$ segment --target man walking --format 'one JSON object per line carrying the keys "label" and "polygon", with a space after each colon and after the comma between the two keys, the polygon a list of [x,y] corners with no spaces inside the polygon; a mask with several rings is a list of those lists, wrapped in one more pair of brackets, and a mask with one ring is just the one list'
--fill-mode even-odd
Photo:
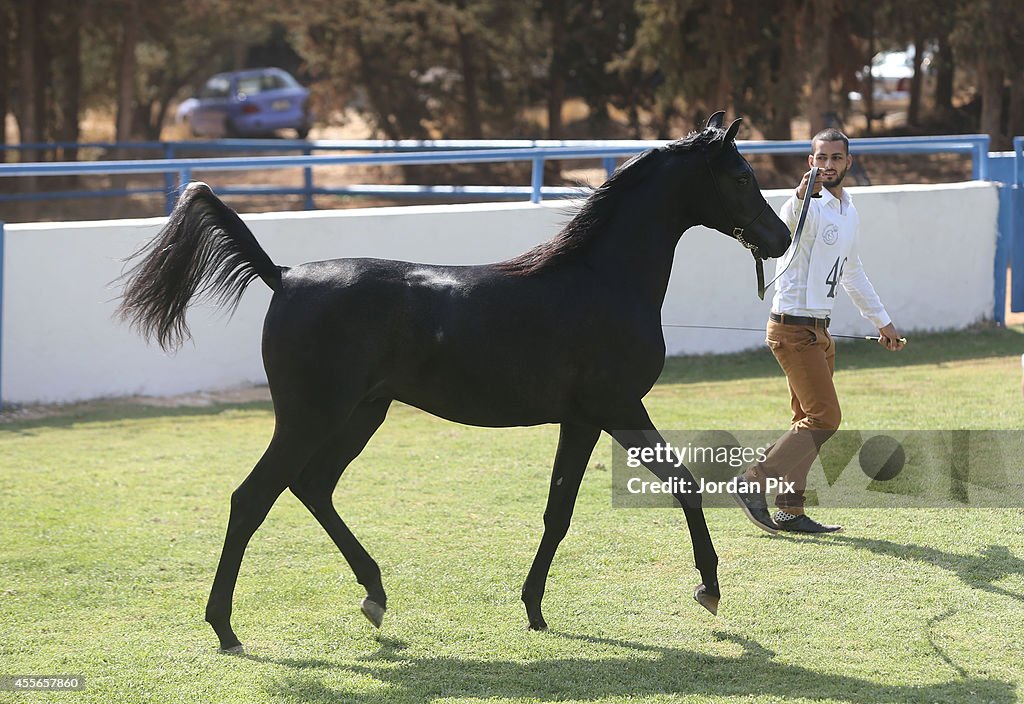
{"label": "man walking", "polygon": [[[905,346],[864,271],[858,252],[859,216],[843,183],[852,162],[847,136],[832,127],[814,136],[808,165],[819,169],[816,181],[808,184],[810,172],[805,173],[793,196],[784,205],[780,217],[794,230],[805,198],[812,196],[801,239],[777,282],[765,340],[787,376],[793,413],[792,426],[769,450],[764,461],[748,467],[734,496],[749,519],[758,527],[774,535],[780,530],[802,533],[824,533],[842,531],[842,526],[821,524],[804,513],[806,479],[820,446],[839,428],[841,412],[832,377],[834,370],[835,346],[828,329],[837,289],[841,285],[866,319],[879,329],[880,344],[894,352]],[[765,479],[772,477],[792,483],[792,488],[777,495],[775,516],[769,514],[765,497]]]}

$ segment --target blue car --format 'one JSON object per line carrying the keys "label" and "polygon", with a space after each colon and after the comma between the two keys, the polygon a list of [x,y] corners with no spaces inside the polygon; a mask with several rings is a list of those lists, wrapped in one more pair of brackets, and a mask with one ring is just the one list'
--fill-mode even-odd
{"label": "blue car", "polygon": [[217,74],[209,79],[197,97],[190,116],[191,130],[196,137],[255,137],[270,136],[279,129],[294,129],[300,139],[306,138],[312,125],[313,117],[309,107],[309,91],[287,72],[276,68],[264,68]]}

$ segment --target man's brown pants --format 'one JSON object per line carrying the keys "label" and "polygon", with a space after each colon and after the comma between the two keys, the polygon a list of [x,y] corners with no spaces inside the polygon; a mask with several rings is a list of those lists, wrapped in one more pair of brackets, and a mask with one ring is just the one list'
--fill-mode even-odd
{"label": "man's brown pants", "polygon": [[793,413],[792,427],[768,450],[765,461],[753,466],[747,473],[748,478],[761,479],[768,477],[780,478],[793,483],[795,489],[777,494],[775,503],[779,509],[792,513],[803,513],[807,476],[821,446],[838,429],[841,419],[841,411],[833,381],[835,344],[827,329],[803,325],[784,324],[768,321],[766,341],[787,377]]}

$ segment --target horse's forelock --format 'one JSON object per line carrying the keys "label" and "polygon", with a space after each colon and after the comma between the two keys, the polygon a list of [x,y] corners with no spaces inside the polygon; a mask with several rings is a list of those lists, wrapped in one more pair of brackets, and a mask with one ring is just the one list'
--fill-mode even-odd
{"label": "horse's forelock", "polygon": [[706,150],[717,144],[724,144],[725,137],[727,133],[726,129],[711,127],[705,127],[705,129],[692,131],[684,138],[668,144],[666,148],[670,151]]}

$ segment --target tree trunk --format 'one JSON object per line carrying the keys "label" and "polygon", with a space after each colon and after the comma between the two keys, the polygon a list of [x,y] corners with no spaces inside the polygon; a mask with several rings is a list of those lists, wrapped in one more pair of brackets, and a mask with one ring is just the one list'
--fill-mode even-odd
{"label": "tree trunk", "polygon": [[388,101],[379,82],[375,78],[372,62],[373,58],[372,53],[365,45],[357,32],[352,37],[352,46],[358,58],[361,81],[366,88],[370,106],[372,111],[375,115],[375,124],[382,131],[387,139],[396,141],[407,137],[391,118]]}
{"label": "tree trunk", "polygon": [[1007,132],[1009,136],[1020,135],[1024,135],[1024,70],[1016,72],[1011,83],[1010,94],[1009,112],[1007,122]]}
{"label": "tree trunk", "polygon": [[[34,56],[33,62],[35,87],[33,92],[36,103],[34,113],[36,122],[35,127],[35,133],[39,141],[46,141],[51,137],[49,128],[53,125],[52,102],[50,94],[52,87],[50,58],[51,54],[48,48],[48,34],[46,26],[46,22],[48,15],[47,0],[32,0],[35,5]],[[39,154],[40,160],[46,159],[48,152],[42,149]]]}
{"label": "tree trunk", "polygon": [[731,121],[734,117],[735,112],[732,99],[732,84],[730,76],[733,67],[728,56],[722,56],[719,66],[719,74],[716,83],[714,98],[714,105],[708,106],[710,114],[723,109],[726,113],[726,122]]}
{"label": "tree trunk", "polygon": [[[82,16],[80,5],[70,4],[64,18],[66,32],[60,50],[60,77],[62,88],[60,96],[60,109],[61,119],[58,140],[68,142],[77,142],[80,136],[79,119],[81,100],[82,74],[81,49]],[[77,148],[64,148],[62,159],[69,161],[77,161],[78,155]]]}
{"label": "tree trunk", "polygon": [[237,38],[232,44],[231,60],[232,64],[232,70],[236,71],[245,70],[248,56],[248,46],[246,41],[241,38]]}
{"label": "tree trunk", "polygon": [[940,36],[938,52],[936,58],[936,73],[935,108],[937,112],[951,111],[953,107],[953,93],[955,66],[955,60],[952,45],[947,36]]}
{"label": "tree trunk", "polygon": [[978,63],[978,74],[981,85],[982,105],[980,124],[979,128],[981,133],[988,134],[991,140],[990,146],[991,150],[996,151],[1006,148],[1008,141],[1004,137],[1002,130],[1003,107],[1002,102],[1004,75],[1003,68],[997,62],[983,59]]}
{"label": "tree trunk", "polygon": [[133,121],[135,105],[136,49],[139,37],[140,21],[137,0],[127,0],[123,23],[118,72],[117,87],[118,93],[116,131],[116,141],[123,142],[131,140],[133,133]]}
{"label": "tree trunk", "polygon": [[907,121],[909,125],[917,125],[919,121],[921,109],[922,84],[923,80],[922,67],[922,62],[926,40],[919,32],[914,41],[913,74],[910,89],[910,99],[909,103]]}
{"label": "tree trunk", "polygon": [[[10,32],[4,28],[0,33],[0,144],[8,145],[7,126],[7,114],[9,109],[8,98],[10,90],[9,72],[11,68],[9,45]],[[8,5],[4,4],[0,6],[0,27],[6,28],[11,26],[12,20]],[[8,157],[8,150],[0,150],[0,163],[6,162]]]}
{"label": "tree trunk", "polygon": [[[456,21],[456,29],[463,82],[464,118],[466,134],[469,139],[482,139],[483,133],[477,85],[479,81],[472,35],[464,29],[462,17]],[[461,15],[466,12],[466,0],[458,0],[457,7]]]}
{"label": "tree trunk", "polygon": [[[24,144],[38,142],[40,138],[37,129],[37,110],[38,102],[35,92],[37,88],[35,61],[36,30],[37,26],[36,15],[37,5],[33,2],[19,2],[17,6],[18,32],[17,39],[17,56],[19,99],[17,119],[19,128],[19,143]],[[38,161],[38,152],[34,149],[20,151],[20,161],[29,162]]]}
{"label": "tree trunk", "polygon": [[866,120],[866,135],[871,136],[873,132],[873,123],[875,110],[874,89],[873,60],[875,53],[876,26],[874,12],[869,13],[867,61],[865,63],[867,72],[864,78],[864,92],[862,96]]}
{"label": "tree trunk", "polygon": [[[799,109],[799,95],[804,77],[800,75],[798,24],[792,20],[800,13],[800,0],[788,0],[779,9],[777,17],[773,19],[771,49],[767,64],[768,78],[764,94],[756,99],[767,102],[766,119],[762,131],[764,138],[771,140],[789,140],[793,139],[792,122]],[[777,175],[793,172],[794,157],[774,154],[768,156],[770,167]]]}
{"label": "tree trunk", "polygon": [[638,106],[635,100],[630,102],[628,109],[629,123],[633,139],[642,139],[642,131]]}
{"label": "tree trunk", "polygon": [[[566,62],[565,50],[567,34],[566,27],[566,3],[562,0],[550,0],[547,4],[549,17],[551,22],[550,45],[551,56],[548,69],[547,111],[548,123],[547,137],[554,140],[563,138],[562,110],[565,98],[566,86]],[[561,164],[548,159],[544,164],[544,183],[557,184],[561,177]]]}
{"label": "tree trunk", "polygon": [[154,122],[154,101],[148,100],[145,102],[137,101],[135,107],[132,123],[133,127],[133,134],[136,138],[140,138],[147,141],[159,141],[161,124]]}
{"label": "tree trunk", "polygon": [[563,131],[562,116],[562,111],[565,95],[565,80],[566,8],[564,0],[549,0],[549,15],[551,23],[550,45],[551,57],[548,69],[547,111],[548,121],[548,139],[561,139]]}
{"label": "tree trunk", "polygon": [[830,111],[830,84],[831,72],[829,64],[829,42],[831,37],[834,14],[834,0],[813,0],[812,17],[810,36],[812,48],[812,59],[813,65],[810,72],[811,93],[808,109],[811,136],[825,128],[827,115]]}

